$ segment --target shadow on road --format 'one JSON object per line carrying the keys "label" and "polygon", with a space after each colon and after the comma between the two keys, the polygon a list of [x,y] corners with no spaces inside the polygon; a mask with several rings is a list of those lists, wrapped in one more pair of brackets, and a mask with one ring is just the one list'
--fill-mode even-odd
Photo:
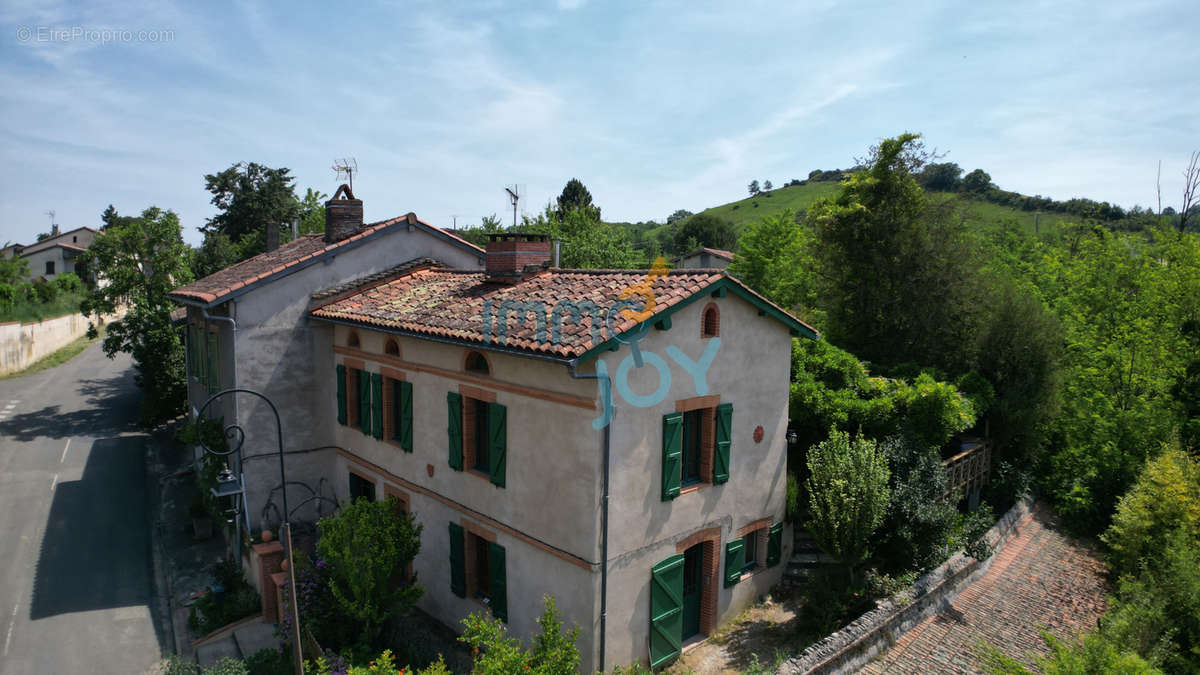
{"label": "shadow on road", "polygon": [[38,410],[15,415],[0,424],[0,435],[22,441],[30,441],[40,438],[67,438],[79,436],[97,436],[114,434],[128,429],[136,417],[141,392],[133,386],[128,375],[124,373],[113,377],[78,381],[76,392],[84,399],[84,405],[78,410],[63,413],[59,412],[63,405],[50,405]]}
{"label": "shadow on road", "polygon": [[[145,438],[133,437],[99,439],[92,444],[82,478],[78,481],[60,482],[55,489],[36,569],[30,618],[35,620],[61,614],[139,605],[151,606],[153,595],[151,545],[146,516],[148,500],[143,458]],[[168,633],[151,607],[155,633],[161,648],[168,644]]]}

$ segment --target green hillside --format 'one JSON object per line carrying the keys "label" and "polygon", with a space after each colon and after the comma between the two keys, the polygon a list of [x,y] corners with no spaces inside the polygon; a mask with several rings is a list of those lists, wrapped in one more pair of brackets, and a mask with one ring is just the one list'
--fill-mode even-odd
{"label": "green hillside", "polygon": [[[819,199],[836,195],[841,187],[839,181],[821,181],[774,189],[768,193],[709,208],[701,212],[730,221],[740,231],[746,224],[787,209],[802,212]],[[956,200],[963,211],[968,225],[974,228],[1012,223],[1029,232],[1033,232],[1036,228],[1042,232],[1050,231],[1060,221],[1073,222],[1079,220],[1074,215],[1059,213],[1036,213],[968,197],[960,193],[928,192],[929,199],[943,201]],[[663,225],[646,231],[646,237],[657,237],[666,232],[672,225]]]}

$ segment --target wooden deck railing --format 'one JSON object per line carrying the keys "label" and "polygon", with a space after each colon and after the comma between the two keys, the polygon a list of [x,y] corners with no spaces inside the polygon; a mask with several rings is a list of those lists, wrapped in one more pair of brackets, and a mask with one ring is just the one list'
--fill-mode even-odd
{"label": "wooden deck railing", "polygon": [[947,476],[947,496],[961,489],[963,495],[986,485],[990,470],[991,452],[990,444],[985,441],[972,440],[962,442],[963,451],[943,461]]}

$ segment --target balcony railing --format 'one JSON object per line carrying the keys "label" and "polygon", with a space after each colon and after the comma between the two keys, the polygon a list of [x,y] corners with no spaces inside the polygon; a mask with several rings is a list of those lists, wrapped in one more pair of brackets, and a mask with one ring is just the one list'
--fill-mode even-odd
{"label": "balcony railing", "polygon": [[977,439],[961,441],[961,452],[943,461],[947,476],[947,497],[961,489],[960,494],[968,494],[985,486],[990,472],[991,454],[990,443]]}

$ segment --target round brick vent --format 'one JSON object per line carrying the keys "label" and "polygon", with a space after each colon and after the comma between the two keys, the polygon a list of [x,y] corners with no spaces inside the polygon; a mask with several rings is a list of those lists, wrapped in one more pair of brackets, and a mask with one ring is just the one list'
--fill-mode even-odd
{"label": "round brick vent", "polygon": [[755,442],[757,443],[761,442],[764,436],[764,430],[761,425],[756,427],[753,433],[753,437]]}

